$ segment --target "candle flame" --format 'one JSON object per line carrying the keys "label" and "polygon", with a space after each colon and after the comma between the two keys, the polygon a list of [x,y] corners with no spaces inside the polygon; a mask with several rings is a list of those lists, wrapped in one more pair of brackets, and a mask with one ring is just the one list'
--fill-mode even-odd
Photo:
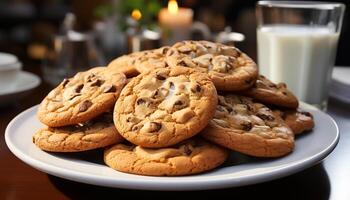
{"label": "candle flame", "polygon": [[168,3],[168,7],[169,13],[173,14],[177,14],[178,10],[178,5],[176,0],[170,0]]}
{"label": "candle flame", "polygon": [[139,9],[134,9],[131,14],[131,17],[135,20],[137,21],[141,19],[142,17],[142,15]]}

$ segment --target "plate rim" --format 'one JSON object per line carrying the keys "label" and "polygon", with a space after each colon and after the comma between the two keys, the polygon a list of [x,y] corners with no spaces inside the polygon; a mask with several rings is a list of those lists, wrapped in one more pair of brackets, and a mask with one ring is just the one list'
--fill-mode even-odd
{"label": "plate rim", "polygon": [[31,90],[37,87],[41,84],[41,80],[39,76],[33,73],[25,71],[20,71],[19,74],[20,76],[24,76],[31,77],[33,81],[32,82],[31,84],[28,84],[21,88],[12,90],[12,91],[3,92],[3,94],[0,90],[0,97],[2,97],[19,93]]}
{"label": "plate rim", "polygon": [[[64,168],[46,163],[31,157],[18,149],[10,140],[10,133],[13,128],[14,130],[15,122],[37,109],[38,105],[33,106],[23,111],[10,121],[5,131],[5,142],[12,153],[21,160],[32,167],[46,173],[66,179],[99,186],[104,186],[116,188],[150,190],[163,190],[172,191],[185,190],[195,190],[216,189],[242,186],[264,182],[287,176],[298,172],[308,168],[320,162],[332,152],[338,144],[340,135],[339,132],[339,128],[335,120],[329,115],[308,104],[302,103],[302,107],[306,107],[306,109],[314,109],[325,115],[335,127],[336,131],[335,137],[327,147],[321,151],[309,157],[297,161],[286,166],[277,168],[272,171],[266,172],[258,175],[254,174],[250,174],[242,175],[238,181],[236,177],[230,177],[225,174],[219,175],[215,175],[205,181],[201,180],[190,179],[190,176],[170,177],[157,177],[145,179],[131,179],[127,177],[120,177],[116,179],[112,177],[101,177],[101,176]],[[175,180],[182,177],[187,177],[189,179]],[[304,165],[300,166],[301,162]]]}

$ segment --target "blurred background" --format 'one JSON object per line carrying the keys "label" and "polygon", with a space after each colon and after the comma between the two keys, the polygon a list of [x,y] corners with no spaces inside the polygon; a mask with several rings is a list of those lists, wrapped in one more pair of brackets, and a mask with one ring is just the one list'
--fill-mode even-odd
{"label": "blurred background", "polygon": [[[94,43],[103,58],[102,63],[106,63],[113,58],[131,51],[127,36],[134,33],[129,29],[138,26],[157,29],[158,21],[158,14],[161,8],[167,7],[169,1],[165,0],[130,0],[126,1],[116,0],[91,0],[87,1],[75,0],[2,0],[0,4],[0,52],[8,52],[17,55],[22,62],[39,64],[49,56],[47,53],[54,35],[60,33],[64,33],[64,29],[68,27],[80,32],[91,33],[93,36]],[[216,35],[228,31],[241,33],[245,36],[243,42],[239,34],[236,39],[236,45],[256,60],[256,31],[255,8],[256,1],[252,0],[181,0],[177,2],[179,6],[193,10],[193,21],[201,22],[207,26],[204,27],[197,23],[199,29],[191,31],[191,37],[197,39],[203,39],[203,31],[207,33],[209,29],[211,35],[209,39],[214,40],[212,35]],[[350,65],[350,59],[347,59],[347,54],[350,50],[350,16],[349,12],[350,6],[349,1],[339,1],[347,5],[347,10],[344,19],[343,27],[339,41],[336,65]],[[67,17],[67,13],[71,13],[75,16],[70,21],[64,18]],[[138,21],[138,25],[127,19],[133,14],[134,21]],[[149,47],[158,46],[158,42],[153,42]],[[64,26],[64,21],[71,24]],[[158,37],[153,35],[153,39]],[[146,44],[143,48],[147,48]]]}

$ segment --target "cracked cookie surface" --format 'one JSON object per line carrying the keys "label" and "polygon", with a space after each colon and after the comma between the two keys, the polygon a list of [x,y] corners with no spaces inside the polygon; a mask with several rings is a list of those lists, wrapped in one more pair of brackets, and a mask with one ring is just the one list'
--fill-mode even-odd
{"label": "cracked cookie surface", "polygon": [[294,147],[294,135],[290,129],[280,117],[276,115],[267,107],[262,104],[253,102],[251,98],[235,95],[227,95],[223,96],[219,95],[219,100],[215,115],[207,127],[202,132],[202,136],[213,142],[239,152],[249,155],[259,157],[276,157],[285,155],[292,151]]}
{"label": "cracked cookie surface", "polygon": [[135,66],[135,62],[138,57],[142,55],[141,54],[140,52],[137,52],[126,55],[124,55],[113,60],[107,65],[107,67],[120,72],[124,73],[127,78],[129,78],[137,76],[140,73],[136,70]]}
{"label": "cracked cookie surface", "polygon": [[203,72],[208,73],[209,76],[218,90],[231,91],[237,91],[246,89],[253,85],[258,75],[258,70],[254,61],[238,49],[234,47],[206,41],[185,41],[176,43],[172,46],[172,50],[169,50],[166,55],[168,65],[175,65],[193,68]]}
{"label": "cracked cookie surface", "polygon": [[315,125],[312,114],[308,112],[303,111],[299,109],[295,110],[275,110],[274,112],[282,117],[282,118],[291,129],[295,135],[298,135],[306,132],[312,130]]}
{"label": "cracked cookie surface", "polygon": [[179,67],[170,67],[168,68],[160,68],[146,72],[141,75],[134,78],[124,87],[119,98],[116,103],[114,111],[114,122],[118,130],[123,137],[135,144],[146,147],[154,148],[170,146],[193,136],[203,129],[214,115],[215,110],[217,103],[217,95],[215,87],[208,77],[208,75],[189,68]]}
{"label": "cracked cookie surface", "polygon": [[228,156],[227,150],[221,147],[198,138],[191,138],[171,147],[156,149],[145,148],[140,146],[120,144],[112,146],[111,148],[105,150],[104,157],[105,164],[118,171],[135,174],[155,176],[167,176],[186,175],[199,173],[213,169],[223,163]]}
{"label": "cracked cookie surface", "polygon": [[89,120],[111,109],[115,103],[123,87],[126,82],[126,78],[124,74],[104,67],[96,67],[87,71],[78,73],[73,77],[62,81],[59,85],[48,94],[41,103],[38,112],[38,117],[41,122],[51,127],[55,127],[78,124]]}
{"label": "cracked cookie surface", "polygon": [[242,92],[242,94],[253,98],[263,103],[289,108],[294,108],[294,109],[298,107],[298,100],[291,91],[288,90],[286,84],[284,83],[280,83],[276,84],[271,81],[265,77],[261,75],[259,75],[259,77],[253,87],[250,88]]}
{"label": "cracked cookie surface", "polygon": [[62,127],[55,128],[49,127],[44,128],[38,131],[33,137],[33,142],[40,148],[46,151],[55,152],[76,152],[89,150],[107,146],[113,144],[118,143],[124,140],[120,134],[117,131],[113,123],[112,113],[107,113],[101,115],[94,119],[83,124],[80,124]]}

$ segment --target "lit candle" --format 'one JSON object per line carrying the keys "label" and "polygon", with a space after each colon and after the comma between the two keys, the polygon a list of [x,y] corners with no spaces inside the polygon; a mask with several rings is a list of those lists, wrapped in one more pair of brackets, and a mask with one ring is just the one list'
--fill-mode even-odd
{"label": "lit candle", "polygon": [[[192,9],[186,8],[178,8],[178,4],[177,4],[176,0],[170,0],[168,3],[168,8],[162,8],[159,14],[159,22],[162,27],[166,29],[164,35],[163,33],[163,37],[166,41],[162,42],[168,45],[178,41],[189,39],[191,27],[192,27],[193,13]],[[167,31],[170,31],[170,34],[167,33]]]}

